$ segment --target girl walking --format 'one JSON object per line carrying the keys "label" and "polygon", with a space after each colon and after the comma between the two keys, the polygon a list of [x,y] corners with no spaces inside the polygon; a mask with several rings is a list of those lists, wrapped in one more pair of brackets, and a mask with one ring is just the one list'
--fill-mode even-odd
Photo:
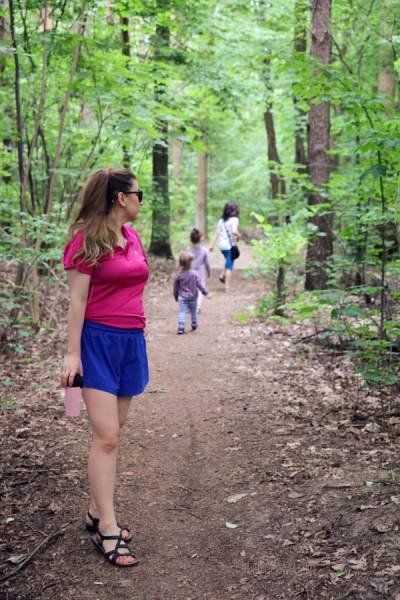
{"label": "girl walking", "polygon": [[92,532],[94,544],[109,562],[119,567],[133,567],[139,562],[127,544],[131,537],[128,529],[119,525],[116,519],[114,501],[118,440],[133,397],[143,392],[148,382],[148,368],[145,337],[143,333],[146,321],[143,304],[143,291],[149,275],[148,266],[139,235],[128,223],[137,219],[143,198],[134,174],[126,169],[109,168],[96,171],[89,178],[83,190],[81,207],[71,229],[71,238],[65,247],[64,260],[70,292],[67,351],[63,361],[61,381],[63,387],[71,385],[76,373],[83,375],[83,395],[92,432],[92,441],[88,465],[88,473],[91,496],[85,521],[87,529]]}
{"label": "girl walking", "polygon": [[197,305],[198,291],[200,290],[202,294],[207,295],[207,290],[202,284],[197,273],[192,268],[192,263],[194,259],[193,255],[187,252],[180,254],[179,263],[181,269],[175,277],[173,288],[173,293],[175,300],[179,302],[178,329],[178,334],[185,334],[185,326],[186,314],[188,311],[191,315],[191,326],[193,332],[197,329]]}
{"label": "girl walking", "polygon": [[[202,234],[197,228],[192,228],[190,235],[190,240],[192,244],[191,248],[188,250],[194,257],[192,268],[196,272],[203,287],[206,287],[206,277],[211,277],[211,270],[208,251],[204,246],[201,246]],[[197,312],[200,312],[203,296],[200,292],[197,299]]]}

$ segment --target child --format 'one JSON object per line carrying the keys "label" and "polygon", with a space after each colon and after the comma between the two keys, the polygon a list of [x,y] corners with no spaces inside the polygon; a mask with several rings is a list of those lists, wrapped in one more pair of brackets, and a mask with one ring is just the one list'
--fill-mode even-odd
{"label": "child", "polygon": [[203,295],[208,295],[207,289],[202,284],[196,272],[191,267],[194,259],[193,255],[187,252],[184,252],[180,255],[179,262],[181,269],[176,276],[174,281],[173,292],[175,300],[179,302],[178,334],[183,334],[185,324],[186,312],[190,311],[191,315],[192,332],[197,329],[197,300],[199,288]]}
{"label": "child", "polygon": [[[194,256],[193,269],[198,275],[201,283],[205,288],[206,278],[211,276],[211,271],[208,252],[206,248],[201,246],[202,233],[197,228],[193,228],[190,234],[190,239],[192,243],[192,247],[188,251]],[[197,305],[197,313],[200,312],[202,301],[202,294],[198,294]]]}

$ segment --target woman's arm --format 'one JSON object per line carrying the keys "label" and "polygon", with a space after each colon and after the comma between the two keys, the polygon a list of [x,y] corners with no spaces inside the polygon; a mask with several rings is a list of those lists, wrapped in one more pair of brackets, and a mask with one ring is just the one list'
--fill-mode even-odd
{"label": "woman's arm", "polygon": [[67,327],[68,336],[67,340],[67,351],[64,358],[62,370],[61,381],[62,386],[65,387],[72,384],[75,374],[78,373],[83,374],[80,346],[82,330],[87,301],[91,276],[74,269],[68,271],[68,283],[70,290],[70,303],[68,312]]}
{"label": "woman's arm", "polygon": [[219,227],[217,226],[214,239],[209,247],[209,251],[213,251],[213,248],[218,238],[219,234]]}
{"label": "woman's arm", "polygon": [[241,236],[238,226],[239,226],[239,222],[237,218],[232,224],[231,227],[232,233],[236,240],[238,240],[242,237]]}

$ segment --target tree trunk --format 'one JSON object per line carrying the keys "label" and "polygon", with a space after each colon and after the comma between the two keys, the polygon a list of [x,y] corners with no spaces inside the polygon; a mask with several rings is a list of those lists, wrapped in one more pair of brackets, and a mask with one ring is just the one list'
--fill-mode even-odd
{"label": "tree trunk", "polygon": [[22,193],[22,184],[24,176],[24,156],[23,152],[24,126],[22,115],[20,83],[20,67],[17,40],[15,33],[15,17],[14,4],[13,0],[9,0],[10,28],[13,49],[14,51],[15,75],[14,85],[16,113],[16,127],[18,135],[17,142],[18,168],[20,187],[20,208],[22,212],[26,212],[26,207]]}
{"label": "tree trunk", "polygon": [[[329,142],[330,138],[330,103],[326,101],[318,104],[312,104],[309,113],[308,160],[310,179],[315,189],[309,194],[308,201],[310,206],[328,202],[325,197],[321,193],[327,189],[330,172]],[[327,285],[327,262],[333,252],[333,236],[332,232],[333,216],[328,210],[325,214],[312,217],[311,221],[317,228],[316,233],[309,242],[307,248],[305,290],[325,289]],[[331,43],[330,24],[331,0],[312,0],[312,33],[311,56],[324,64],[329,64],[331,60]],[[318,70],[314,75],[318,77]]]}
{"label": "tree trunk", "polygon": [[[159,132],[160,138],[153,146],[152,159],[153,196],[152,209],[152,229],[150,246],[149,251],[154,255],[166,258],[173,258],[170,240],[170,204],[169,197],[168,164],[169,149],[168,142],[168,125],[167,121],[160,119],[157,124],[157,128]],[[170,38],[169,28],[164,25],[157,25],[156,29],[155,44],[155,62],[165,59],[166,50],[169,48]],[[161,104],[165,99],[165,83],[156,81],[155,86],[155,102]],[[158,0],[157,5],[160,10],[166,10],[169,5],[169,0]]]}
{"label": "tree trunk", "polygon": [[74,50],[71,62],[68,84],[64,96],[64,100],[60,112],[60,120],[56,143],[55,154],[52,166],[51,175],[49,183],[46,201],[44,209],[44,213],[50,215],[52,207],[54,196],[57,177],[57,169],[59,168],[62,152],[62,145],[66,115],[68,110],[70,97],[72,92],[72,84],[77,70],[84,33],[86,25],[86,8],[87,0],[82,0],[80,12],[78,19],[78,40]]}
{"label": "tree trunk", "polygon": [[[2,180],[6,185],[12,181],[11,169],[12,171],[12,153],[13,143],[10,137],[5,137],[2,141],[6,155],[9,155],[10,160],[4,160],[3,171],[6,173],[2,176]],[[0,8],[4,16],[0,15],[0,42],[5,49],[10,36],[9,29],[9,22],[5,16],[7,8],[7,0],[0,0]],[[9,79],[5,77],[5,72],[7,64],[8,56],[11,52],[7,53],[5,52],[0,55],[0,83],[2,88],[7,89],[5,88],[10,85]],[[3,111],[8,118],[12,119],[12,112],[8,106],[6,106]]]}
{"label": "tree trunk", "polygon": [[271,194],[273,200],[286,193],[286,189],[285,180],[278,174],[274,172],[275,166],[281,164],[278,151],[272,110],[272,102],[273,90],[270,79],[270,59],[266,58],[264,61],[264,76],[267,93],[266,106],[267,104],[266,110],[264,113],[264,121],[267,138],[267,148],[271,187]]}
{"label": "tree trunk", "polygon": [[198,154],[198,179],[197,202],[197,227],[202,232],[205,239],[208,239],[207,214],[207,205],[208,171],[208,152],[202,152]]}
{"label": "tree trunk", "polygon": [[[130,49],[129,26],[129,18],[125,16],[120,16],[121,39],[122,49],[122,54],[124,55],[127,69],[129,68],[130,56]],[[131,154],[129,148],[124,141],[122,144],[123,156],[123,160],[122,158],[124,168],[130,169],[131,158]],[[125,118],[129,118],[129,113],[124,110],[123,114]]]}
{"label": "tree trunk", "polygon": [[179,139],[174,139],[172,143],[172,176],[175,181],[179,180],[181,177],[182,152],[182,143]]}
{"label": "tree trunk", "polygon": [[[295,114],[295,161],[298,173],[305,173],[307,170],[307,161],[305,145],[306,129],[306,112],[298,106],[299,99],[294,92],[293,99]],[[307,32],[309,5],[308,0],[295,0],[294,17],[295,22],[294,29],[294,46],[295,54],[300,56],[305,54],[307,47]]]}
{"label": "tree trunk", "polygon": [[274,171],[274,164],[281,164],[278,152],[272,111],[268,108],[264,114],[264,120],[267,136],[268,158],[270,165],[271,194],[273,200],[286,193],[286,189],[285,180],[276,173]]}

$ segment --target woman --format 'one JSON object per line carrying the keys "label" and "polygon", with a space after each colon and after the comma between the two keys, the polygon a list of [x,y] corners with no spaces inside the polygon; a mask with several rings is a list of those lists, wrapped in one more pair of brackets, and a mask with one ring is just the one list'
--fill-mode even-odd
{"label": "woman", "polygon": [[240,237],[239,226],[239,216],[240,210],[237,204],[229,202],[225,204],[221,218],[218,223],[214,240],[209,249],[211,252],[218,238],[219,248],[224,256],[225,260],[224,268],[219,278],[220,282],[225,285],[225,291],[228,292],[230,288],[232,272],[234,265],[234,259],[232,255],[232,247],[235,246]]}
{"label": "woman", "polygon": [[83,375],[83,395],[93,435],[88,464],[88,472],[91,495],[86,522],[87,529],[93,533],[92,541],[108,561],[119,567],[132,567],[139,562],[126,543],[131,539],[128,528],[120,527],[115,517],[114,500],[118,437],[127,416],[132,397],[142,393],[148,382],[148,367],[144,334],[145,318],[142,297],[149,274],[148,265],[139,236],[135,230],[126,224],[137,219],[142,201],[142,195],[134,175],[127,169],[111,168],[94,172],[89,178],[83,190],[81,207],[71,230],[71,238],[65,247],[64,266],[67,271],[70,294],[68,317],[68,345],[62,368],[61,382],[64,387],[71,385],[76,373]]}

